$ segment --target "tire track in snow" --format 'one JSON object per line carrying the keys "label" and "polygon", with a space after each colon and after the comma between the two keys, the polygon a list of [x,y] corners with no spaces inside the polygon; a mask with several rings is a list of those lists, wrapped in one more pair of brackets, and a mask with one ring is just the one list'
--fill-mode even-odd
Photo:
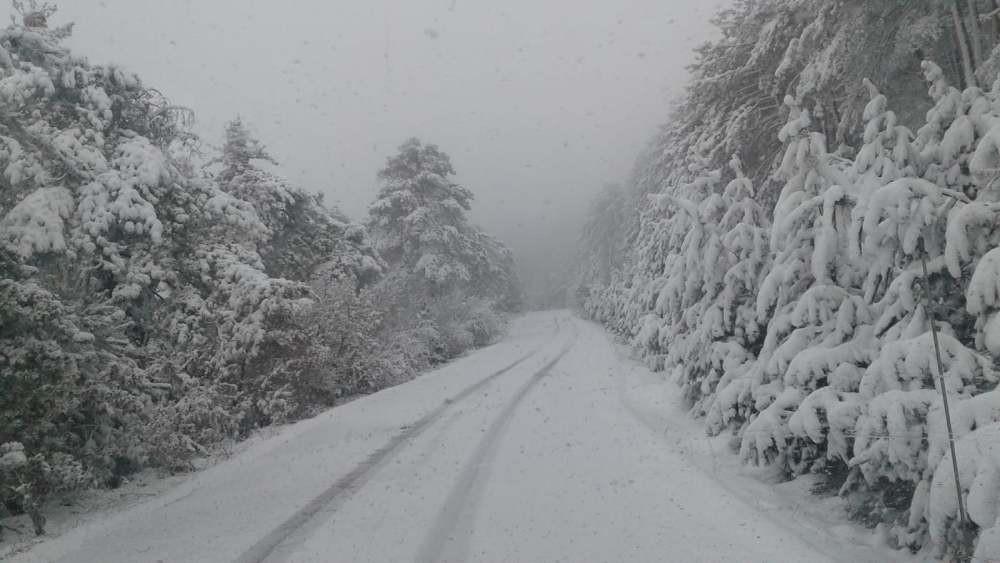
{"label": "tire track in snow", "polygon": [[473,532],[474,516],[485,486],[496,449],[506,430],[514,412],[527,394],[536,386],[575,345],[579,331],[570,319],[569,324],[574,330],[572,340],[564,346],[557,356],[538,371],[523,385],[501,411],[465,466],[448,496],[433,526],[428,533],[415,559],[419,563],[465,562],[469,541]]}
{"label": "tire track in snow", "polygon": [[339,505],[359,489],[406,444],[416,438],[453,405],[472,395],[539,352],[545,346],[541,344],[502,369],[491,374],[449,399],[393,438],[384,446],[372,454],[356,468],[340,479],[239,556],[234,563],[261,563],[270,560],[282,546],[294,544],[288,539],[304,528],[318,516],[331,514],[338,509]]}

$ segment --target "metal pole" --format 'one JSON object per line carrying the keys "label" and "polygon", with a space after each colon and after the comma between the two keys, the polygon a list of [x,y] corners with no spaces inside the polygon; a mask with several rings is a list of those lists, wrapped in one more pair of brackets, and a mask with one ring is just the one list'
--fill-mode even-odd
{"label": "metal pole", "polygon": [[943,403],[956,488],[961,527],[960,531],[962,541],[964,541],[966,522],[966,515],[962,495],[962,491],[957,460],[948,399],[944,376],[939,343],[934,317],[933,301],[931,295],[929,286],[930,282],[927,264],[927,252],[923,237],[919,238],[918,243],[924,276],[925,306],[928,310],[928,319],[931,329],[937,363],[938,375]]}

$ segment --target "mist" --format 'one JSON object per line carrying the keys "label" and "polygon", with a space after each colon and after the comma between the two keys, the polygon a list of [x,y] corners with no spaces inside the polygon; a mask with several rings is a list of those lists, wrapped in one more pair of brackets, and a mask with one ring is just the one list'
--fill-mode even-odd
{"label": "mist", "polygon": [[[587,203],[605,182],[625,180],[637,154],[667,115],[669,100],[682,88],[695,46],[713,35],[708,21],[719,5],[698,0],[570,1],[509,1],[417,0],[372,2],[229,0],[164,2],[151,0],[63,0],[53,21],[77,24],[66,45],[97,63],[117,63],[142,76],[145,84],[164,93],[172,103],[195,111],[195,130],[208,145],[221,145],[224,124],[239,114],[279,163],[277,172],[310,191],[319,192],[354,219],[362,219],[378,188],[376,172],[403,141],[411,136],[436,145],[451,156],[459,182],[475,194],[470,218],[514,249],[526,283],[540,276],[523,270],[571,253]],[[2,6],[0,16],[5,20],[10,7]]]}

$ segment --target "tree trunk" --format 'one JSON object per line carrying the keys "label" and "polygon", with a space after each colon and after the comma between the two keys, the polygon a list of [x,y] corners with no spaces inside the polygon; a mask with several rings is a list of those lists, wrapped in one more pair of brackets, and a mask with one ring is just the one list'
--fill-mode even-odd
{"label": "tree trunk", "polygon": [[969,14],[970,28],[970,40],[972,47],[973,60],[975,69],[977,70],[982,68],[983,61],[982,42],[983,38],[980,32],[980,28],[978,20],[978,14],[975,5],[975,0],[967,0]]}
{"label": "tree trunk", "polygon": [[961,16],[959,12],[957,2],[951,2],[951,11],[962,60],[965,80],[966,81],[965,88],[971,87],[976,85],[974,70],[971,59]]}
{"label": "tree trunk", "polygon": [[996,16],[992,16],[985,22],[986,33],[984,36],[984,41],[986,42],[984,51],[988,60],[991,56],[993,50],[996,45],[997,35],[997,21]]}

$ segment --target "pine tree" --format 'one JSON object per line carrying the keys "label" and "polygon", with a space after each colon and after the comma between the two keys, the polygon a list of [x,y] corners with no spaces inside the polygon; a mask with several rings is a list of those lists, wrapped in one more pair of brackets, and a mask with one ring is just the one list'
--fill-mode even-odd
{"label": "pine tree", "polygon": [[443,293],[449,285],[468,281],[471,274],[469,270],[471,245],[466,234],[468,228],[465,216],[473,197],[471,192],[449,179],[454,173],[449,157],[433,145],[425,145],[417,139],[410,139],[401,145],[398,155],[389,159],[378,175],[385,183],[369,210],[369,228],[375,248],[384,256],[392,267],[404,266],[418,275],[431,295]]}
{"label": "pine tree", "polygon": [[359,288],[374,283],[382,273],[384,265],[376,252],[367,245],[363,227],[351,223],[337,211],[324,208],[320,195],[313,195],[283,179],[260,168],[257,163],[277,163],[239,118],[226,125],[226,142],[218,160],[224,167],[216,179],[225,192],[252,205],[266,228],[266,237],[257,245],[266,274],[272,277],[310,283],[322,267],[329,276],[329,264],[335,264],[337,276],[351,278]]}
{"label": "pine tree", "polygon": [[735,154],[730,164],[737,176],[725,188],[723,199],[726,212],[719,226],[724,246],[729,256],[729,263],[723,279],[723,286],[715,305],[722,313],[723,330],[716,334],[717,343],[712,351],[713,365],[718,381],[705,402],[706,425],[710,432],[719,433],[724,428],[744,423],[748,413],[745,404],[749,389],[747,375],[753,367],[762,342],[764,320],[757,315],[756,299],[760,286],[771,267],[771,254],[769,249],[770,225],[763,208],[753,198],[755,194],[752,182],[743,174],[741,161]]}
{"label": "pine tree", "polygon": [[471,346],[484,344],[498,333],[499,310],[513,310],[520,304],[520,295],[513,259],[509,250],[497,240],[468,224],[465,214],[471,207],[472,192],[450,180],[455,173],[448,156],[432,144],[425,144],[414,138],[403,143],[397,155],[390,158],[378,176],[384,183],[369,211],[367,226],[373,246],[388,263],[389,272],[377,289],[381,300],[395,307],[400,325],[419,330],[436,361],[449,359]]}

